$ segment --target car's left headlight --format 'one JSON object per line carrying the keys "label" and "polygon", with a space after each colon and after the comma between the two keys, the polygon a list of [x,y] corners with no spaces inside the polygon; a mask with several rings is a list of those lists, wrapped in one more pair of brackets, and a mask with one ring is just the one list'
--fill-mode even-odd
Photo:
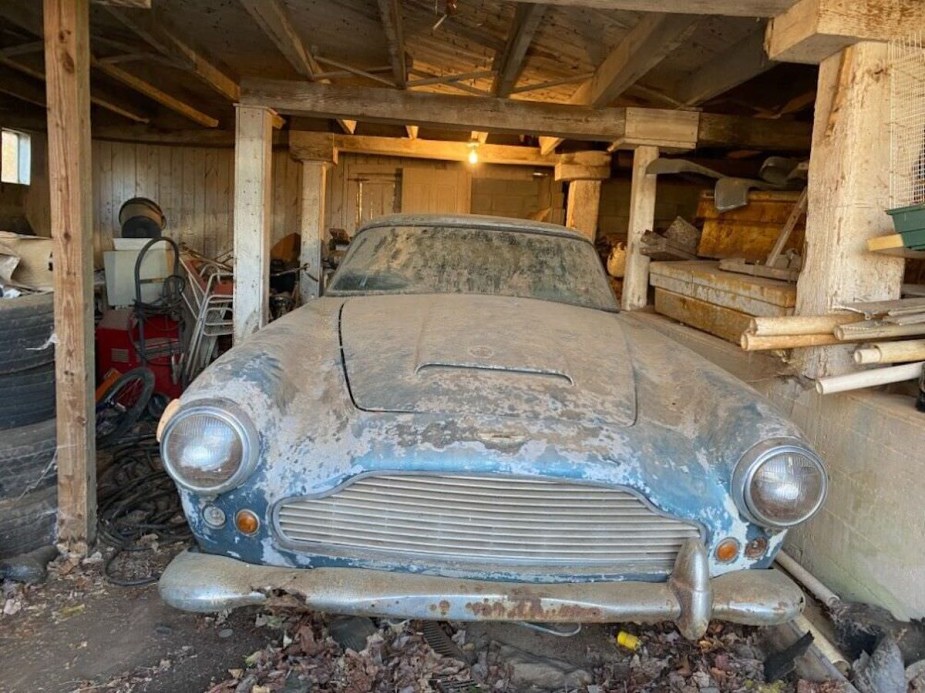
{"label": "car's left headlight", "polygon": [[815,453],[797,441],[789,439],[770,439],[753,447],[740,459],[733,476],[733,492],[736,503],[743,515],[756,523],[769,528],[784,529],[801,523],[810,518],[821,506],[826,496],[828,479],[823,463]]}
{"label": "car's left headlight", "polygon": [[221,401],[208,401],[181,408],[165,425],[161,438],[161,453],[165,468],[172,478],[183,487],[199,493],[212,494],[230,490],[244,481],[254,469],[257,457],[257,436],[253,424],[233,403]]}

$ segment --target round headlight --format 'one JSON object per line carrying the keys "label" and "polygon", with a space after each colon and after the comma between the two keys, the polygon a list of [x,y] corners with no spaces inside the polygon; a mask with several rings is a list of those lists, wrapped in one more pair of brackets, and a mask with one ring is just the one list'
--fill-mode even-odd
{"label": "round headlight", "polygon": [[757,445],[747,452],[740,461],[734,473],[733,484],[736,502],[743,514],[756,523],[771,528],[788,528],[809,519],[821,506],[827,493],[827,475],[821,460],[810,450],[794,441],[774,439]]}
{"label": "round headlight", "polygon": [[256,460],[256,434],[250,421],[230,403],[210,404],[188,406],[173,416],[165,427],[161,440],[161,452],[166,470],[177,483],[191,490],[202,493],[218,493],[239,485],[251,472]]}

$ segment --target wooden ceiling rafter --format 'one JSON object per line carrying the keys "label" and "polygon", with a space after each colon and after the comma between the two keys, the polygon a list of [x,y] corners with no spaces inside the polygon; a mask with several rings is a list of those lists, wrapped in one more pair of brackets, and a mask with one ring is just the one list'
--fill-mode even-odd
{"label": "wooden ceiling rafter", "polygon": [[539,4],[533,5],[521,4],[516,9],[505,48],[502,52],[497,53],[493,66],[496,75],[492,90],[495,96],[502,97],[508,97],[523,72],[526,55],[546,11],[545,5]]}
{"label": "wooden ceiling rafter", "polygon": [[[315,81],[323,71],[318,62],[304,43],[294,26],[288,11],[280,0],[239,0],[244,8],[263,32],[273,43],[297,73],[309,80]],[[352,134],[356,128],[356,121],[347,119],[334,119],[345,132]],[[329,79],[318,79],[323,83],[330,83]]]}
{"label": "wooden ceiling rafter", "polygon": [[399,89],[404,89],[407,81],[407,65],[402,16],[402,3],[398,0],[378,0],[378,5],[381,22],[386,36],[391,65],[395,84]]}
{"label": "wooden ceiling rafter", "polygon": [[[797,0],[658,0],[657,11],[661,13],[711,15],[743,17],[757,17],[770,18],[785,12],[795,4]],[[574,7],[608,10],[620,10],[640,12],[653,12],[653,0],[514,0],[525,3],[538,3],[565,8]]]}
{"label": "wooden ceiling rafter", "polygon": [[[569,100],[570,104],[597,107],[608,105],[625,92],[661,62],[691,35],[696,25],[697,17],[693,15],[673,14],[648,14],[641,17],[637,24],[605,58],[591,77],[580,85]],[[541,138],[540,148],[544,154],[552,152],[562,142],[560,138]]]}

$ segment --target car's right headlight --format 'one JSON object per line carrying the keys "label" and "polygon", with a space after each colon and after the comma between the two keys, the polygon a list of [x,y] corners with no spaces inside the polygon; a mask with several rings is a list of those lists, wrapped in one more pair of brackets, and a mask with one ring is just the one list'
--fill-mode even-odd
{"label": "car's right headlight", "polygon": [[181,408],[165,425],[161,438],[161,454],[166,470],[179,485],[198,493],[213,494],[229,490],[243,482],[252,472],[257,460],[257,435],[252,423],[233,403],[213,400]]}
{"label": "car's right headlight", "polygon": [[789,439],[770,439],[753,447],[740,459],[733,476],[733,492],[736,503],[743,515],[756,523],[769,528],[784,529],[801,523],[810,518],[823,504],[827,491],[827,476],[823,463],[816,454],[798,441]]}

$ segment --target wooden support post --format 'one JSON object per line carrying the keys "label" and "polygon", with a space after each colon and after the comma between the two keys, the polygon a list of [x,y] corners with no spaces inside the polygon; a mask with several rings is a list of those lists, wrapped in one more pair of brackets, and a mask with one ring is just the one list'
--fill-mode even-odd
{"label": "wooden support post", "polygon": [[601,190],[601,181],[610,177],[611,157],[610,153],[599,151],[586,151],[559,155],[555,168],[555,181],[569,181],[566,217],[566,226],[578,230],[593,242],[596,236]]}
{"label": "wooden support post", "polygon": [[654,146],[640,146],[634,151],[629,215],[626,265],[622,297],[622,309],[627,310],[635,310],[645,307],[647,303],[649,258],[642,254],[641,240],[644,233],[654,229],[654,220],[657,176],[646,173],[649,164],[659,157],[659,148]]}
{"label": "wooden support post", "polygon": [[82,552],[96,537],[96,467],[94,394],[92,196],[91,181],[89,11],[89,0],[44,0],[44,22],[51,216],[53,235],[56,362],[58,505],[58,538]]}
{"label": "wooden support post", "polygon": [[[902,259],[866,252],[866,239],[889,231],[892,223],[884,211],[889,205],[888,177],[890,144],[888,127],[890,96],[887,45],[862,42],[826,59],[820,65],[811,154],[806,227],[806,254],[797,288],[796,315],[827,315],[838,306],[863,301],[891,300],[899,297],[904,265]],[[803,374],[812,378],[841,374],[855,369],[850,346],[832,346],[807,349],[801,356]]]}
{"label": "wooden support post", "polygon": [[324,240],[326,209],[327,174],[333,164],[328,161],[302,160],[301,237],[300,263],[302,267],[299,280],[301,301],[303,304],[319,296],[322,289],[322,247]]}
{"label": "wooden support post", "polygon": [[273,198],[271,180],[273,112],[266,107],[238,106],[236,111],[234,213],[234,306],[233,317],[234,341],[238,342],[266,325],[268,321],[270,232]]}

